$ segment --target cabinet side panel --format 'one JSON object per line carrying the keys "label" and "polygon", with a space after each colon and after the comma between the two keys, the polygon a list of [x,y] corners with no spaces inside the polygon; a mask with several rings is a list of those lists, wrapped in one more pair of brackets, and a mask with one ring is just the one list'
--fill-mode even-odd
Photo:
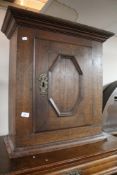
{"label": "cabinet side panel", "polygon": [[16,83],[17,81],[16,88],[16,135],[19,137],[21,137],[29,135],[32,133],[32,83],[33,85],[32,80],[33,62],[33,30],[31,29],[25,28],[23,27],[19,27],[18,30],[18,41],[17,60],[17,76]]}
{"label": "cabinet side panel", "polygon": [[93,85],[94,83],[93,90],[93,113],[94,115],[93,122],[98,125],[98,123],[101,127],[102,119],[102,89],[103,91],[102,86],[102,44],[98,42],[94,41],[92,41],[92,46],[93,50],[92,55],[93,61],[92,59],[93,63]]}
{"label": "cabinet side panel", "polygon": [[10,41],[10,52],[9,67],[9,133],[11,136],[15,135],[15,117],[16,101],[15,103],[16,99],[16,68],[17,52],[17,30],[13,35]]}

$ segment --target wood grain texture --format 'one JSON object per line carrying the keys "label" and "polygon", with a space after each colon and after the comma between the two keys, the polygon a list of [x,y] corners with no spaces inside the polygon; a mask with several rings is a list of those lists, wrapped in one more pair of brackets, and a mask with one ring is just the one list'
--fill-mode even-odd
{"label": "wood grain texture", "polygon": [[[98,53],[93,52],[95,54],[91,57],[92,53],[92,43],[84,39],[82,41],[79,37],[78,41],[74,38],[70,36],[66,36],[59,34],[54,35],[54,39],[50,32],[36,31],[32,29],[23,27],[19,27],[18,32],[18,37],[17,72],[18,72],[17,79],[17,102],[16,115],[14,115],[15,121],[17,121],[16,126],[16,135],[15,137],[16,147],[22,148],[20,147],[39,145],[39,149],[45,151],[46,149],[42,144],[47,145],[47,148],[50,148],[47,143],[50,143],[51,149],[52,151],[53,147],[50,142],[57,142],[54,149],[57,149],[64,146],[64,144],[60,146],[61,141],[65,141],[68,146],[67,140],[73,140],[73,146],[77,139],[80,139],[85,136],[86,137],[101,134],[100,119],[100,106],[101,94],[97,96],[97,91],[99,94],[99,89],[97,87],[101,85],[97,83],[96,92],[93,97],[93,88],[95,88],[95,84],[93,80],[97,81],[96,77],[96,74],[101,76],[100,66],[96,64],[93,66],[92,61],[96,56],[98,59]],[[38,78],[41,73],[47,72],[53,63],[59,53],[59,51],[64,54],[75,55],[77,63],[78,63],[82,70],[83,75],[83,79],[81,79],[79,90],[80,90],[81,100],[77,106],[79,112],[74,115],[75,116],[70,118],[58,119],[57,115],[51,106],[47,101],[47,97],[40,96],[39,87],[39,83]],[[21,112],[30,112],[30,118],[21,118]],[[98,42],[94,44],[93,48],[98,48],[99,53],[99,44]],[[92,96],[93,99],[97,98],[98,108],[97,103],[94,107],[94,101],[92,101]],[[69,39],[70,44],[64,42],[64,38]],[[22,37],[27,36],[27,41],[23,41]],[[99,108],[95,114],[95,109]],[[91,72],[96,71],[95,75]],[[50,107],[47,110],[46,105]],[[47,112],[49,109],[49,118]],[[37,38],[41,36],[41,40]],[[40,133],[39,131],[45,131]],[[72,67],[74,70],[76,68]],[[99,59],[101,58],[99,55]],[[71,67],[71,61],[70,64]]]}
{"label": "wood grain texture", "polygon": [[110,135],[108,135],[107,140],[101,141],[97,143],[95,143],[79,146],[72,148],[55,151],[49,153],[45,153],[41,154],[23,157],[21,158],[9,159],[4,142],[3,141],[3,137],[0,138],[0,148],[1,152],[0,161],[0,175],[8,175],[6,174],[13,175],[22,175],[26,175],[30,174],[35,175],[39,174],[44,175],[63,175],[77,169],[82,175],[103,175],[107,174],[111,175],[117,173],[117,154],[116,156],[117,148],[116,149],[117,142],[117,138]]}
{"label": "wood grain texture", "polygon": [[[42,131],[46,130],[61,129],[66,128],[86,125],[90,125],[92,121],[92,115],[93,117],[92,111],[93,101],[91,100],[93,95],[91,94],[94,92],[89,89],[96,85],[92,84],[92,79],[90,79],[90,76],[93,76],[92,71],[92,56],[91,58],[92,51],[90,47],[80,46],[79,42],[79,46],[71,44],[66,44],[63,42],[53,42],[49,40],[39,40],[37,37],[36,41],[35,56],[37,58],[36,63],[36,81],[35,79],[36,85],[36,92],[35,96],[37,100],[35,108],[38,112],[34,115],[38,117],[35,119],[37,127],[37,130]],[[64,79],[61,84],[60,82],[65,76],[63,76],[62,71],[64,71],[64,65],[59,66],[55,71],[57,71],[56,75],[53,75],[52,79],[49,78],[49,86],[48,90],[50,91],[49,94],[49,100],[53,95],[53,99],[58,100],[58,102],[63,109],[65,105],[66,104],[62,105],[63,101],[64,102],[63,98],[70,98],[65,101],[70,104],[72,100],[75,96],[76,100],[79,101],[75,104],[77,109],[77,113],[73,115],[75,117],[71,118],[57,118],[57,116],[50,105],[48,110],[47,110],[48,106],[47,103],[46,96],[40,96],[39,87],[39,83],[37,80],[40,74],[45,72],[48,73],[48,69],[51,69],[55,63],[56,63],[56,67],[58,62],[56,62],[57,58],[59,54],[59,53],[72,55],[75,54],[77,63],[81,62],[81,67],[83,67],[83,81],[81,77],[80,83],[78,78],[76,77],[79,77],[78,70],[76,72],[76,70],[75,66],[69,62],[69,65],[73,68],[67,66],[67,70],[66,77],[70,76],[68,73],[72,74],[72,70],[75,70],[74,83],[71,84],[67,79],[66,84],[65,83]],[[58,90],[59,86],[62,91],[64,87],[65,89],[65,85],[72,90],[66,96],[67,91],[61,93],[59,89],[59,93]],[[77,100],[77,94],[78,92],[72,87],[78,87],[80,92],[79,96]],[[39,101],[43,102],[41,101],[45,100],[46,104],[45,102],[40,109],[38,106],[40,103]],[[83,108],[85,104],[87,106],[84,112]],[[49,114],[48,118],[47,111],[49,110]],[[88,88],[87,84],[90,84]],[[42,113],[46,113],[43,116]],[[81,69],[81,68],[76,67],[78,68],[76,69]],[[78,83],[79,87],[77,85]],[[52,77],[52,72],[51,75]],[[59,101],[60,98],[60,103]]]}
{"label": "wood grain texture", "polygon": [[[9,118],[11,119],[10,124],[10,135],[4,138],[10,158],[19,157],[26,155],[30,155],[64,149],[73,148],[81,145],[91,144],[95,142],[99,142],[106,139],[106,137],[102,132],[102,85],[102,64],[101,60],[102,54],[102,42],[114,34],[87,26],[86,26],[35,13],[12,7],[9,7],[3,24],[2,30],[11,41],[10,56],[10,75],[9,98]],[[39,76],[45,73],[47,75],[48,83],[47,93],[43,94],[40,91],[40,85]],[[22,112],[28,113],[30,117],[22,117]]]}
{"label": "wood grain texture", "polygon": [[[59,54],[52,65],[49,69],[49,100],[51,103],[51,104],[58,116],[71,116],[76,112],[75,109],[78,105],[78,101],[79,103],[81,100],[81,77],[82,73],[81,69],[78,64],[75,57],[70,55],[67,55]],[[72,95],[72,99],[71,97]]]}
{"label": "wood grain texture", "polygon": [[12,4],[15,0],[7,0],[5,1],[12,2]]}
{"label": "wood grain texture", "polygon": [[11,50],[10,51],[9,66],[9,106],[8,104],[9,112],[9,134],[11,135],[12,139],[12,140],[15,146],[15,139],[14,141],[13,137],[16,133],[16,120],[14,116],[15,116],[16,112],[16,102],[15,104],[16,100],[16,68],[17,60],[16,62],[17,58],[17,31],[16,31],[13,36],[11,41],[10,39],[10,46]]}
{"label": "wood grain texture", "polygon": [[[4,23],[2,27],[2,31],[5,33],[8,38],[10,38],[17,27],[18,25],[22,26],[26,26],[36,28],[43,30],[56,32],[59,33],[64,33],[68,35],[84,37],[88,39],[90,39],[98,41],[103,42],[110,37],[113,36],[113,33],[104,31],[105,30],[99,30],[99,29],[80,24],[67,21],[62,19],[51,17],[52,16],[48,17],[46,15],[35,13],[30,11],[26,11],[22,9],[18,8],[15,8],[11,6],[12,7],[8,7],[8,9]],[[10,21],[10,23],[7,22]]]}

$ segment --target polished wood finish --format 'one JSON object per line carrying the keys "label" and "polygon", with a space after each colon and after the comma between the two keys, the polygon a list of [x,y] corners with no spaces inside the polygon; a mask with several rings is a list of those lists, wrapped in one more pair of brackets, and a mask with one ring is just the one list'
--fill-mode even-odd
{"label": "polished wood finish", "polygon": [[[67,132],[69,132],[68,128],[72,128],[77,129],[78,126],[83,126],[92,124],[92,115],[93,117],[92,110],[93,100],[91,100],[93,95],[92,94],[86,85],[88,80],[93,87],[92,80],[90,77],[90,73],[89,68],[92,64],[91,49],[89,48],[84,48],[84,47],[71,44],[54,42],[55,41],[42,40],[36,39],[35,48],[36,46],[35,53],[35,63],[36,67],[35,84],[36,87],[35,94],[36,101],[34,106],[35,110],[35,115],[32,116],[39,116],[35,118],[36,131],[52,131],[56,130],[67,129],[64,133],[62,132],[61,140],[66,132],[68,138]],[[41,95],[39,91],[39,83],[37,80],[40,74],[44,72],[49,74],[48,94],[44,96]],[[83,109],[86,104],[87,108],[85,111]],[[60,131],[55,131],[59,136]],[[89,60],[91,60],[91,64],[88,65]],[[76,58],[70,55],[76,55]],[[43,106],[41,108],[37,107],[41,105]],[[74,133],[72,131],[72,138]],[[81,128],[78,128],[77,132]],[[62,53],[63,54],[59,54],[59,52]],[[82,68],[81,71],[80,64]]]}
{"label": "polished wood finish", "polygon": [[[4,137],[9,157],[14,159],[10,160],[4,150],[4,146],[1,146],[3,150],[3,160],[11,162],[2,166],[7,168],[5,173],[24,174],[49,174],[53,175],[76,174],[83,172],[83,174],[93,173],[97,171],[103,174],[106,170],[106,166],[109,166],[108,171],[112,172],[116,170],[115,166],[116,156],[111,154],[116,152],[116,137],[109,136],[102,132],[102,65],[101,61],[102,51],[102,43],[108,38],[113,35],[112,33],[90,27],[51,17],[11,7],[9,7],[3,24],[2,30],[10,40],[9,93],[9,135]],[[22,116],[24,112],[30,116],[28,117]],[[103,162],[105,164],[105,168],[100,167]],[[16,158],[16,157],[28,156],[23,158]],[[95,168],[91,167],[95,164]],[[89,160],[92,162],[88,164]]]}
{"label": "polished wood finish", "polygon": [[[2,30],[5,33],[8,38],[12,38],[11,37],[14,31],[17,27],[18,25],[23,26],[27,26],[33,28],[37,28],[43,30],[56,32],[78,37],[78,36],[89,39],[95,40],[101,42],[103,42],[110,37],[113,36],[113,33],[104,31],[105,30],[100,30],[96,28],[90,27],[85,25],[72,22],[50,16],[47,17],[46,15],[36,13],[29,11],[28,11],[21,9],[17,9],[13,7],[9,7],[7,12],[6,19],[3,25]],[[10,21],[10,23],[7,22]],[[13,20],[16,19],[18,20]]]}
{"label": "polished wood finish", "polygon": [[117,154],[116,156],[117,150],[117,137],[112,136],[108,134],[107,139],[108,140],[103,140],[103,141],[91,144],[83,145],[72,148],[55,151],[48,153],[42,153],[38,155],[27,156],[21,158],[9,159],[4,142],[2,136],[0,139],[0,175],[8,175],[6,174],[13,175],[25,175],[23,174],[28,175],[28,174],[35,175],[41,174],[42,175],[68,175],[72,172],[74,172],[78,171],[80,175],[113,175],[117,173]]}
{"label": "polished wood finish", "polygon": [[12,3],[16,0],[4,0]]}
{"label": "polished wood finish", "polygon": [[[101,127],[101,108],[102,104],[101,97],[101,86],[102,80],[101,76],[102,72],[101,57],[102,42],[106,40],[109,37],[113,35],[112,33],[67,21],[51,17],[20,9],[9,7],[3,24],[2,30],[10,40],[10,65],[9,69],[10,73],[9,82],[9,119],[10,127],[9,136],[4,138],[10,157],[22,156],[28,154],[38,153],[71,147],[78,145],[84,140],[84,144],[90,142],[90,143],[94,142],[94,135],[97,140],[101,140],[106,137],[102,134]],[[40,77],[44,74],[47,76],[46,81],[41,84]],[[40,88],[44,88],[46,83],[46,87],[47,93],[41,95]],[[29,118],[21,117],[22,112],[28,112]]]}

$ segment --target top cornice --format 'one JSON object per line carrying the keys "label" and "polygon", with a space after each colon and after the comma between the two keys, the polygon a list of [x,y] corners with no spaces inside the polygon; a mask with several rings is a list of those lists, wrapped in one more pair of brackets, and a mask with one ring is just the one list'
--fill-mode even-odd
{"label": "top cornice", "polygon": [[5,18],[3,24],[1,31],[10,39],[17,26],[27,26],[33,28],[51,31],[61,33],[70,35],[78,37],[84,37],[87,39],[95,40],[96,41],[103,42],[107,39],[114,35],[114,33],[105,31],[106,30],[101,30],[93,27],[89,27],[89,26],[73,22],[50,16],[44,15],[45,14],[40,14],[30,11],[14,7],[10,6],[9,6],[7,10]]}

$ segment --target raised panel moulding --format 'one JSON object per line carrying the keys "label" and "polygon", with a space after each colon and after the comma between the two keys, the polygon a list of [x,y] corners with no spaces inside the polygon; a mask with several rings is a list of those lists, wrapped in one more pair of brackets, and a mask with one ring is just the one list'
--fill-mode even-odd
{"label": "raised panel moulding", "polygon": [[[81,69],[74,56],[59,54],[56,59],[54,63],[52,65],[49,70],[49,82],[50,80],[49,87],[49,100],[51,104],[58,116],[69,116],[73,115],[74,112],[75,114],[76,109],[82,98],[82,76],[83,74]],[[71,101],[71,97],[70,96],[72,90],[73,92],[74,88],[77,93],[77,96],[74,97],[74,100]],[[62,95],[56,98],[56,93],[54,94],[55,91],[59,92],[57,93]],[[59,81],[59,88],[57,85],[57,88],[56,85],[56,81]],[[64,94],[66,94],[68,98],[66,99],[64,98]],[[74,87],[74,81],[76,82]],[[63,89],[63,85],[64,83],[64,87]],[[55,88],[56,86],[56,89],[54,89],[54,86]],[[62,107],[65,106],[64,108]]]}

